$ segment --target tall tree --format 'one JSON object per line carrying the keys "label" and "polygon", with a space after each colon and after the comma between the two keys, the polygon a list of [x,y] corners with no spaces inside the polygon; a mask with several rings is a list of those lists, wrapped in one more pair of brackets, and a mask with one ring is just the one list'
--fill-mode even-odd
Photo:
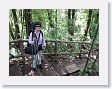
{"label": "tall tree", "polygon": [[97,29],[97,24],[96,24],[98,19],[97,16],[97,14],[100,12],[96,9],[95,8],[92,12],[92,14],[91,23],[89,29],[90,27],[89,33],[90,39],[93,39],[95,34],[95,30]]}
{"label": "tall tree", "polygon": [[48,13],[49,25],[51,28],[54,28],[54,26],[52,18],[52,14],[53,14],[52,10],[47,10]]}
{"label": "tall tree", "polygon": [[92,9],[89,9],[89,11],[87,23],[84,35],[84,37],[83,41],[85,41],[87,36],[87,34],[89,30],[91,20],[92,14]]}
{"label": "tall tree", "polygon": [[[75,14],[76,10],[74,9],[68,9],[68,33],[72,36],[74,36],[75,26],[75,22],[76,18],[75,20]],[[68,39],[72,41],[72,38],[70,38]]]}
{"label": "tall tree", "polygon": [[82,75],[84,75],[87,67],[88,65],[88,63],[90,59],[90,54],[94,44],[98,33],[99,27],[99,19],[98,21],[99,17],[99,13],[97,13],[97,28],[95,32],[94,38],[91,45],[88,55],[87,62],[86,60],[85,66],[83,70]]}
{"label": "tall tree", "polygon": [[15,39],[12,29],[12,27],[9,21],[9,32],[13,41]]}
{"label": "tall tree", "polygon": [[[84,48],[84,41],[86,40],[88,31],[90,26],[91,19],[92,13],[92,9],[89,9],[88,18],[86,28],[84,34],[82,43],[80,49],[80,53],[82,53],[82,49]],[[81,58],[81,54],[79,54],[80,60]]]}
{"label": "tall tree", "polygon": [[24,15],[26,26],[26,38],[28,38],[28,36],[29,36],[32,29],[29,28],[28,23],[28,22],[32,20],[32,13],[31,15],[32,10],[30,9],[25,9],[24,11]]}
{"label": "tall tree", "polygon": [[23,15],[23,9],[20,9],[19,14],[20,12],[20,16],[18,17],[20,17],[21,27],[22,27],[21,30],[21,38],[24,39],[24,29],[23,31],[24,27],[24,15],[23,17],[24,13]]}
{"label": "tall tree", "polygon": [[72,33],[71,26],[71,9],[68,9],[68,32],[71,36],[73,32]]}
{"label": "tall tree", "polygon": [[14,19],[15,31],[15,38],[18,39],[20,38],[20,34],[18,22],[16,11],[16,9],[12,9],[13,19]]}

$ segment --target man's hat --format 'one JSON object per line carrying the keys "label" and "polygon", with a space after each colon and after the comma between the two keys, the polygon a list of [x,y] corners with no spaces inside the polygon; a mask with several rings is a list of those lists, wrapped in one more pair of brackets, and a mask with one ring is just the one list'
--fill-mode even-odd
{"label": "man's hat", "polygon": [[35,21],[34,27],[42,27],[41,22],[37,21],[36,23]]}

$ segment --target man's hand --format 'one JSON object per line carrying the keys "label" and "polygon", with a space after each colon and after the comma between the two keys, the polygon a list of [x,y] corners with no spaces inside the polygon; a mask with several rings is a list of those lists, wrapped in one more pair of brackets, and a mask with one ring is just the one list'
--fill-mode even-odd
{"label": "man's hand", "polygon": [[45,47],[47,46],[43,46],[43,50],[45,50]]}
{"label": "man's hand", "polygon": [[34,44],[34,41],[32,41],[32,44]]}

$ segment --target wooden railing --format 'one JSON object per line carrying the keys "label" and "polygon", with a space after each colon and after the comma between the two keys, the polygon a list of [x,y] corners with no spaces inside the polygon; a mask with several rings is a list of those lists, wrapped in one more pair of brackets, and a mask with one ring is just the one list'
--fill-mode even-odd
{"label": "wooden railing", "polygon": [[[54,43],[54,47],[55,53],[52,52],[48,53],[43,53],[46,54],[70,54],[68,53],[62,53],[64,52],[60,53],[57,53],[57,51],[58,47],[57,47],[60,43],[60,45],[65,44],[78,44],[80,49],[82,47],[80,47],[82,42],[80,41],[81,42],[77,41],[64,41],[56,40],[58,41],[54,40],[46,40],[48,46],[48,43]],[[19,46],[22,46],[19,44],[26,42],[28,42],[27,38],[26,40],[17,39],[17,40],[10,41],[9,44],[9,45],[18,49],[22,47]],[[83,42],[83,44],[87,45],[91,45],[91,43],[89,42]],[[24,44],[22,48],[23,50],[24,46]],[[97,45],[98,45],[98,43],[94,44]],[[76,53],[76,54],[78,53],[74,52],[72,53]],[[16,47],[17,46],[18,46],[20,47]]]}
{"label": "wooden railing", "polygon": [[[59,52],[58,49],[58,45],[68,44],[77,44],[79,47],[79,49],[83,48],[81,46],[82,42],[76,41],[67,41],[53,40],[46,40],[47,46],[49,42],[50,43],[54,43],[53,47],[54,47],[54,52],[52,52],[53,50],[50,51],[50,52],[46,52],[42,54],[47,55],[51,54],[52,56],[52,54],[56,56],[54,57],[57,58],[57,55],[63,55],[76,54],[86,54],[89,52],[80,52],[82,53],[78,52],[73,52],[75,51],[71,52]],[[28,42],[27,38],[26,40],[18,39],[16,40],[11,41],[10,40],[9,45],[15,48],[20,50],[21,51],[21,55],[17,56],[19,57],[20,56],[24,56],[23,51],[24,47],[23,43],[26,42]],[[87,45],[91,45],[91,43],[89,42],[83,42],[83,44]],[[94,44],[97,45],[98,45],[98,43]],[[76,45],[72,45],[74,46]],[[20,47],[17,47],[18,46]],[[67,49],[67,48],[66,47],[66,49]],[[71,49],[72,51],[72,48]]]}

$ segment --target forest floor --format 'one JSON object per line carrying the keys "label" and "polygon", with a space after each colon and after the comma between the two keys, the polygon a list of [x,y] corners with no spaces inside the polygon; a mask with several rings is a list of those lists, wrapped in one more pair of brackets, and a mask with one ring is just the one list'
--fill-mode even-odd
{"label": "forest floor", "polygon": [[[85,57],[81,58],[81,59],[77,57],[69,58],[66,56],[59,56],[59,57],[55,59],[52,57],[51,57],[46,56],[42,57],[42,68],[44,69],[40,69],[38,68],[35,74],[35,76],[77,76],[79,75],[79,71],[83,68],[84,68],[85,64],[87,60],[87,57]],[[22,63],[21,61],[17,61],[9,65],[9,76],[22,76],[22,69],[21,71],[22,67]],[[29,76],[29,72],[30,74],[32,67],[31,69],[32,62],[31,58],[30,60],[25,61],[24,70],[25,76]],[[97,61],[98,63],[98,60]]]}

